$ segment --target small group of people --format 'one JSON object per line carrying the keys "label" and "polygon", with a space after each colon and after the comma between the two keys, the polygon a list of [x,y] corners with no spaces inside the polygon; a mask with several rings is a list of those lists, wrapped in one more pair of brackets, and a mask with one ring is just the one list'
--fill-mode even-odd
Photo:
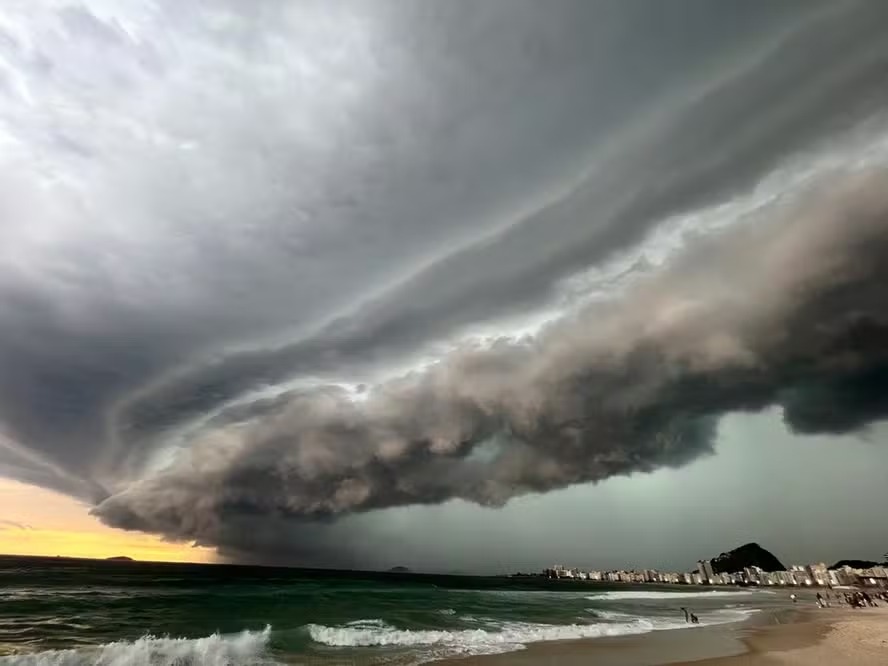
{"label": "small group of people", "polygon": [[851,608],[879,607],[876,599],[880,599],[884,601],[888,601],[888,594],[884,593],[876,593],[872,596],[864,591],[856,591],[844,594],[844,600]]}
{"label": "small group of people", "polygon": [[[853,591],[844,593],[841,599],[836,592],[835,601],[839,603],[843,602],[853,608],[878,607],[877,599],[888,602],[888,592],[875,592],[871,595],[864,591]],[[817,591],[816,598],[816,603],[819,608],[826,608],[831,607],[832,596],[829,591],[824,595]],[[797,603],[798,599],[797,595],[793,593],[789,595],[793,603]]]}
{"label": "small group of people", "polygon": [[695,614],[691,612],[685,607],[681,607],[681,611],[684,613],[685,619],[687,623],[695,624],[699,624],[699,618]]}

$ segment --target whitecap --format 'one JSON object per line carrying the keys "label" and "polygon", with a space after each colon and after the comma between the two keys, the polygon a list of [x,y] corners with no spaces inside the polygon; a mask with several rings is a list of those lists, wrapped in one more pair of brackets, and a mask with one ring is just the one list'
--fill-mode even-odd
{"label": "whitecap", "polygon": [[610,591],[597,593],[584,597],[589,600],[609,600],[613,601],[634,600],[663,600],[689,598],[703,598],[736,597],[750,595],[756,593],[751,591],[719,591],[715,590],[690,592],[678,591],[674,592],[668,591],[647,591],[638,590],[634,591]]}
{"label": "whitecap", "polygon": [[196,639],[145,636],[135,641],[122,641],[109,643],[91,648],[46,651],[0,657],[1,666],[152,666],[174,664],[182,666],[269,666],[276,663],[265,655],[271,631],[270,625],[260,632],[245,631],[238,634],[224,635],[218,634]]}
{"label": "whitecap", "polygon": [[338,626],[311,624],[306,627],[312,640],[320,644],[333,647],[359,647],[434,648],[438,657],[456,654],[490,654],[523,649],[529,643],[638,634],[671,629],[684,629],[740,621],[754,610],[744,611],[719,611],[708,614],[707,620],[697,625],[689,625],[682,619],[657,618],[613,613],[605,616],[616,621],[559,625],[522,622],[502,622],[496,631],[485,629],[421,630],[401,629],[379,620],[361,620]]}

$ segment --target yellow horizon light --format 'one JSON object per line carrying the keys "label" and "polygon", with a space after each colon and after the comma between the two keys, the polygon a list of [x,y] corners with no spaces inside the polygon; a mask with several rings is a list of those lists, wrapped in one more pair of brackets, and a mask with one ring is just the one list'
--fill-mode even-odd
{"label": "yellow horizon light", "polygon": [[96,517],[89,514],[90,507],[72,498],[56,492],[6,479],[0,479],[0,554],[30,556],[55,556],[100,559],[123,556],[139,561],[203,563],[217,561],[213,549],[166,541],[159,536],[137,532],[129,532],[104,525]]}

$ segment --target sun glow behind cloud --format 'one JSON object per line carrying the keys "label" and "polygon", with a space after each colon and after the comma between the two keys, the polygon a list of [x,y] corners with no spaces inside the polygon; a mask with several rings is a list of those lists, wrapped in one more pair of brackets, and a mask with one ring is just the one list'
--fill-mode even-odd
{"label": "sun glow behind cloud", "polygon": [[0,480],[0,553],[8,554],[100,558],[127,556],[140,561],[206,562],[213,561],[213,550],[179,543],[167,542],[156,536],[117,530],[106,526],[88,514],[88,508],[75,500],[61,494],[9,480]]}

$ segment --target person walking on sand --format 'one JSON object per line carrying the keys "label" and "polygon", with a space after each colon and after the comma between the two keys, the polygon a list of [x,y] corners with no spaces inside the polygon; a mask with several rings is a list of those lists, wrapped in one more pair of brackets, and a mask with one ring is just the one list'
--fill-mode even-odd
{"label": "person walking on sand", "polygon": [[689,612],[686,607],[681,607],[680,610],[683,611],[685,618],[686,623],[690,622],[689,616]]}
{"label": "person walking on sand", "polygon": [[795,603],[797,602],[797,597],[795,593],[791,593],[790,596],[790,598],[794,604]]}
{"label": "person walking on sand", "polygon": [[825,603],[823,598],[820,592],[817,592],[816,597],[816,602],[819,608],[825,608]]}

